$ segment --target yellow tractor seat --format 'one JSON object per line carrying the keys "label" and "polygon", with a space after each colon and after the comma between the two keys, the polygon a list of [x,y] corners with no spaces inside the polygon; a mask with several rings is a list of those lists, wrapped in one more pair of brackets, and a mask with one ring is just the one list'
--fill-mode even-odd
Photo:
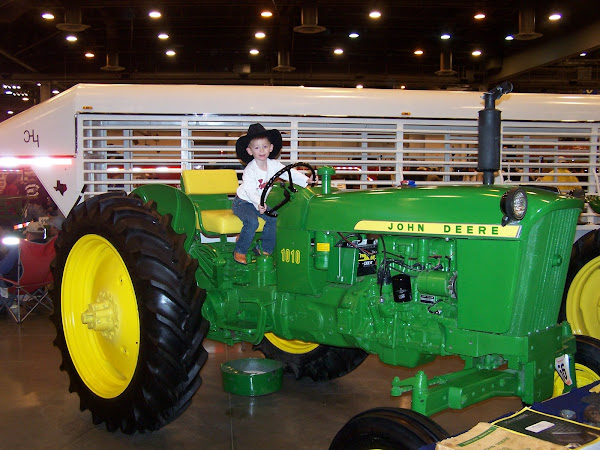
{"label": "yellow tractor seat", "polygon": [[[194,204],[198,213],[196,226],[203,232],[210,234],[237,234],[241,231],[242,223],[240,219],[234,215],[231,209],[232,200],[228,197],[235,195],[239,184],[235,170],[229,169],[218,169],[214,170],[186,170],[181,173],[181,187]],[[258,233],[263,230],[264,220],[259,217]]]}

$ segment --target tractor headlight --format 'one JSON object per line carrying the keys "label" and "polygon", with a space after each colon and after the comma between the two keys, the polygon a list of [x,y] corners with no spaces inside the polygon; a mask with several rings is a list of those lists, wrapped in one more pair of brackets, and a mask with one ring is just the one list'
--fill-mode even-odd
{"label": "tractor headlight", "polygon": [[505,193],[502,197],[500,206],[504,216],[502,220],[502,226],[506,225],[510,221],[517,221],[521,220],[525,217],[527,210],[527,195],[524,190],[518,187],[514,187]]}

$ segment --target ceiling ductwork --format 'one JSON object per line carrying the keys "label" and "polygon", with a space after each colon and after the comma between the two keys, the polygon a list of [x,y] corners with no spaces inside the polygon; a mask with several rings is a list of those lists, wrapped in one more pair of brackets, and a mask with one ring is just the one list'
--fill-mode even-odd
{"label": "ceiling ductwork", "polygon": [[440,55],[440,69],[434,73],[439,76],[451,76],[456,74],[457,72],[452,69],[452,52],[447,50],[443,50]]}
{"label": "ceiling ductwork", "polygon": [[318,25],[318,14],[316,6],[304,6],[301,11],[301,25],[295,27],[292,29],[296,32],[306,34],[314,34],[322,32],[326,30],[326,28]]}
{"label": "ceiling ductwork", "polygon": [[295,67],[291,66],[290,57],[290,51],[283,50],[278,52],[278,65],[271,70],[278,72],[291,72],[295,70]]}
{"label": "ceiling ductwork", "polygon": [[107,44],[106,65],[100,68],[101,70],[109,72],[116,72],[123,71],[125,68],[119,65],[119,59],[118,48],[119,42],[117,29],[115,23],[111,20],[106,20],[106,34]]}
{"label": "ceiling ductwork", "polygon": [[543,34],[535,32],[535,12],[533,8],[529,7],[523,7],[519,12],[519,31],[514,37],[519,40],[532,40],[538,38]]}
{"label": "ceiling ductwork", "polygon": [[74,33],[81,32],[91,27],[88,25],[82,24],[82,13],[80,7],[72,7],[70,6],[65,9],[65,13],[64,22],[56,24],[56,28],[62,31]]}

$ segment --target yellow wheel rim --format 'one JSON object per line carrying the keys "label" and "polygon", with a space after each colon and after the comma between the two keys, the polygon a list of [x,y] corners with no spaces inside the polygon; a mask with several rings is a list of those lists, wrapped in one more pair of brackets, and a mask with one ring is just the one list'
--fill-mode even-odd
{"label": "yellow wheel rim", "polygon": [[302,354],[307,353],[317,348],[319,344],[312,343],[299,340],[289,340],[283,339],[278,337],[272,333],[266,333],[265,336],[272,344],[281,350],[286,352],[296,354]]}
{"label": "yellow wheel rim", "polygon": [[566,304],[566,311],[567,319],[571,326],[574,334],[586,335],[600,339],[600,255],[586,264],[577,274],[573,280],[569,289]]}
{"label": "yellow wheel rim", "polygon": [[63,329],[70,356],[78,373],[88,388],[97,395],[103,398],[115,398],[123,392],[132,380],[137,364],[139,352],[140,328],[136,297],[130,275],[124,262],[119,253],[110,242],[101,236],[90,234],[79,239],[70,251],[64,270],[61,288],[61,304]]}
{"label": "yellow wheel rim", "polygon": [[[585,386],[591,383],[600,379],[600,375],[588,367],[584,365],[576,363],[575,366],[577,385],[576,387],[580,387]],[[560,396],[563,392],[564,388],[564,384],[558,373],[554,372],[554,384],[553,397]]]}

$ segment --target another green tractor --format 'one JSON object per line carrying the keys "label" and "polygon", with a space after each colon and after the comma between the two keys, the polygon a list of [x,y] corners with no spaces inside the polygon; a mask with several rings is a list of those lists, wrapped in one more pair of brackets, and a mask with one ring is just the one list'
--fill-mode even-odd
{"label": "another green tractor", "polygon": [[[270,180],[263,196],[273,187],[266,203],[278,212],[276,250],[273,255],[248,255],[249,265],[234,263],[232,236],[242,228],[229,206],[238,181],[234,171],[210,170],[183,172],[181,190],[164,185],[146,185],[129,194],[96,196],[73,208],[56,243],[57,257],[53,266],[56,338],[72,390],[80,396],[81,410],[90,409],[94,422],[128,433],[159,429],[184,411],[201,383],[200,371],[207,357],[202,342],[206,338],[229,344],[251,342],[269,358],[282,361],[289,372],[319,381],[341,377],[358,367],[370,352],[392,366],[416,367],[443,355],[459,355],[464,361],[464,370],[430,379],[422,372],[409,380],[393,380],[392,396],[412,390],[412,411],[384,409],[366,414],[384,423],[407,417],[423,425],[429,434],[417,442],[432,442],[445,435],[427,416],[448,408],[459,409],[494,396],[518,396],[526,403],[541,401],[572,387],[581,372],[594,379],[600,371],[596,341],[589,337],[577,342],[567,322],[557,323],[576,224],[584,201],[537,188],[496,186],[490,184],[499,161],[499,114],[493,102],[508,89],[500,87],[486,94],[486,107],[480,114],[480,169],[484,174],[483,186],[409,187],[368,190],[338,191],[331,187],[332,167],[321,167],[317,171],[323,186],[302,188]],[[576,359],[583,354],[582,364],[576,376]]]}

